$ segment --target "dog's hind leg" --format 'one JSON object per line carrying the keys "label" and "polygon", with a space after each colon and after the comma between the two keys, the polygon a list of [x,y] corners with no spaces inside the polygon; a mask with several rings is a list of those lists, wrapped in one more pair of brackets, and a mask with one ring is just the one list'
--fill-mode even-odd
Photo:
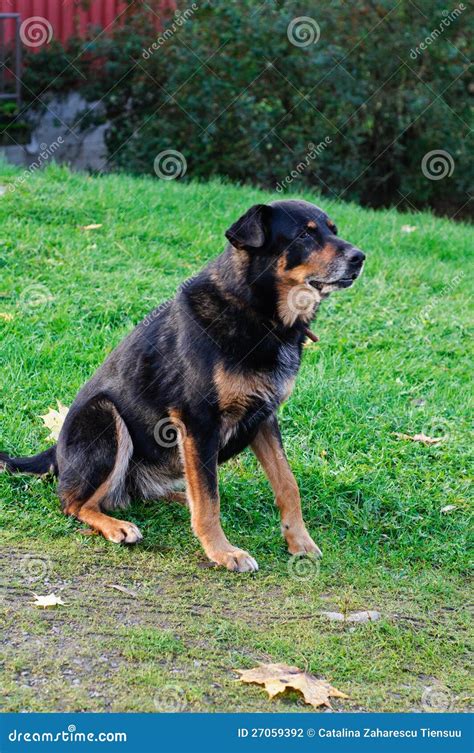
{"label": "dog's hind leg", "polygon": [[188,506],[187,496],[185,492],[179,491],[174,491],[170,490],[172,491],[166,492],[163,496],[163,500],[171,502],[175,502],[184,506]]}
{"label": "dog's hind leg", "polygon": [[59,494],[65,514],[74,516],[102,534],[106,539],[115,543],[135,543],[142,538],[139,529],[132,523],[109,516],[103,511],[126,506],[128,499],[126,488],[126,478],[133,447],[127,427],[111,400],[99,397],[92,399],[67,419],[58,447]]}

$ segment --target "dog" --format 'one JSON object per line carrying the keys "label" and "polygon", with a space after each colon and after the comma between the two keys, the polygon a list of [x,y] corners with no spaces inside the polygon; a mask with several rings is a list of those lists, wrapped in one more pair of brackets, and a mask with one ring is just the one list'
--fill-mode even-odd
{"label": "dog", "polygon": [[291,554],[322,554],[304,526],[298,486],[284,453],[277,417],[278,406],[290,396],[301,361],[303,344],[308,336],[315,339],[308,327],[322,301],[334,291],[350,287],[360,274],[366,257],[361,250],[339,236],[335,225],[323,210],[306,201],[287,200],[254,205],[225,232],[228,246],[199,273],[181,285],[175,297],[155,309],[118,345],[78,394],[64,421],[57,444],[32,458],[13,458],[1,452],[0,461],[3,470],[41,474],[52,472],[59,478],[58,492],[63,512],[77,518],[112,542],[132,544],[143,538],[136,525],[106,514],[126,507],[131,497],[186,501],[190,508],[192,528],[210,561],[234,571],[257,571],[257,561],[247,552],[230,544],[221,526],[218,484],[218,466],[250,445],[268,478],[281,514],[281,529]]}

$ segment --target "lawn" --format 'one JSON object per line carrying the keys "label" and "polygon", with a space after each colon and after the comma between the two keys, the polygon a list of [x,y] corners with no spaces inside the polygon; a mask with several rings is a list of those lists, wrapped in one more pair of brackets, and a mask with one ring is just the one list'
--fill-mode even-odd
{"label": "lawn", "polygon": [[[469,705],[468,515],[469,288],[469,255],[472,228],[429,215],[367,210],[307,193],[303,197],[321,204],[338,224],[341,233],[367,252],[366,272],[353,289],[336,294],[323,307],[314,328],[321,341],[306,348],[295,392],[279,414],[290,463],[301,486],[305,519],[324,556],[321,563],[296,568],[285,551],[269,486],[249,450],[223,467],[220,476],[224,527],[232,542],[250,551],[260,563],[259,573],[239,575],[208,567],[189,525],[189,512],[177,505],[134,501],[127,515],[144,533],[144,543],[128,549],[82,533],[82,525],[60,513],[53,479],[0,474],[1,575],[0,634],[3,698],[5,710],[114,711],[312,711],[292,696],[270,701],[260,687],[238,684],[233,669],[252,667],[262,660],[295,664],[329,681],[350,697],[333,703],[336,710],[359,711],[465,710]],[[254,202],[275,199],[271,193],[214,182],[205,185],[120,176],[86,177],[55,166],[19,181],[19,172],[2,165],[0,183],[5,189],[0,196],[0,331],[0,449],[16,454],[33,454],[50,444],[40,416],[59,401],[68,406],[80,387],[124,335],[183,281],[223,248],[225,229]],[[366,624],[330,620],[323,612],[380,611],[381,619]],[[45,611],[32,606],[32,593],[60,595],[65,605]],[[433,446],[395,436],[421,434],[442,439]]]}

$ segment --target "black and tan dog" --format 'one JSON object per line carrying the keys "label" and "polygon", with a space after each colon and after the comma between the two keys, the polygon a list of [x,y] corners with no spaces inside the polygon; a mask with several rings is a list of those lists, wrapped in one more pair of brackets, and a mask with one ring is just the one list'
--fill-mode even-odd
{"label": "black and tan dog", "polygon": [[276,413],[278,406],[291,394],[310,320],[314,317],[319,303],[333,291],[350,286],[359,275],[365,257],[361,250],[337,236],[337,229],[321,209],[304,201],[280,201],[267,205],[255,205],[225,232],[230,245],[202,271],[182,285],[174,299],[158,307],[123,340],[79,393],[66,418],[57,445],[31,458],[14,458],[1,454],[0,465],[11,471],[42,474],[53,470],[59,478],[59,494],[64,512],[81,520],[113,542],[132,544],[142,538],[136,525],[107,515],[108,511],[126,507],[130,496],[173,499],[180,496],[176,489],[183,480],[194,530],[210,560],[235,571],[256,571],[257,562],[245,551],[231,545],[221,528],[217,466],[251,445],[272,486],[281,515],[281,525],[290,553],[319,553],[303,522],[298,487],[283,451]]}

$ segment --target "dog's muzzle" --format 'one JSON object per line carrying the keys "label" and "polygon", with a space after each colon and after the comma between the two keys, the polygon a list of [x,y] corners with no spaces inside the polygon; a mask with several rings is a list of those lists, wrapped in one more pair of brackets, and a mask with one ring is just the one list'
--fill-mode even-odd
{"label": "dog's muzzle", "polygon": [[366,257],[364,253],[358,247],[353,247],[345,252],[345,258],[347,262],[347,268],[343,277],[339,278],[336,283],[339,287],[344,288],[350,287],[360,274]]}

